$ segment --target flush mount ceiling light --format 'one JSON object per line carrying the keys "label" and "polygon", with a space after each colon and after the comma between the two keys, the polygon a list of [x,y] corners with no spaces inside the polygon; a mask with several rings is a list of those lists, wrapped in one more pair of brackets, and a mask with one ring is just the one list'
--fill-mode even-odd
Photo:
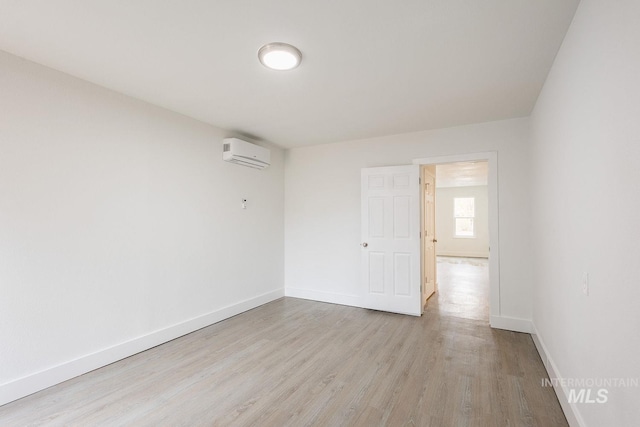
{"label": "flush mount ceiling light", "polygon": [[301,52],[295,47],[289,44],[276,42],[267,44],[261,47],[258,52],[258,56],[261,63],[266,67],[275,70],[290,70],[295,68],[300,64],[302,57]]}

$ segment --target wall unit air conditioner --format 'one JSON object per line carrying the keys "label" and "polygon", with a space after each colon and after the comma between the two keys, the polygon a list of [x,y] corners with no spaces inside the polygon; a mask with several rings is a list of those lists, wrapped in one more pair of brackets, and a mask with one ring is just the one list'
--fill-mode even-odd
{"label": "wall unit air conditioner", "polygon": [[270,150],[260,146],[235,138],[225,138],[223,141],[223,160],[240,165],[258,169],[264,169],[270,165]]}

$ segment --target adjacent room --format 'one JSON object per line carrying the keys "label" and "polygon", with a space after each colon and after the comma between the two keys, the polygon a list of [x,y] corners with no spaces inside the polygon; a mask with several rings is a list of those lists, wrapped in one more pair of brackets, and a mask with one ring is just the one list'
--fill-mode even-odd
{"label": "adjacent room", "polygon": [[489,254],[488,161],[464,162],[436,165],[435,218],[437,242],[436,248],[437,282],[439,305],[444,307],[457,316],[489,322]]}
{"label": "adjacent room", "polygon": [[484,0],[295,2],[283,1],[0,1],[0,425],[5,425],[438,426],[636,426],[640,417],[640,309],[640,244],[638,183],[640,179],[640,3],[636,0]]}

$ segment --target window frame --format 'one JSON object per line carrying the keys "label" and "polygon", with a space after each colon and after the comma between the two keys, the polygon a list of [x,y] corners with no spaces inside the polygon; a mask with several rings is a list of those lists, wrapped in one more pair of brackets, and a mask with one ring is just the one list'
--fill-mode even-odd
{"label": "window frame", "polygon": [[[476,239],[475,217],[475,197],[471,196],[465,197],[453,197],[453,238],[458,239]],[[473,204],[473,216],[456,216],[456,199],[471,199]],[[465,235],[458,234],[458,219],[471,220],[471,228],[472,230],[470,235],[465,234]]]}

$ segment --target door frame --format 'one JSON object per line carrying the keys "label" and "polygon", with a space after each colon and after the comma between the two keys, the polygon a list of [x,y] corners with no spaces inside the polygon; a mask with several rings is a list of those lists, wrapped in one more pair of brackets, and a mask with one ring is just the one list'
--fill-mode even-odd
{"label": "door frame", "polygon": [[[500,318],[500,277],[499,262],[500,258],[499,241],[499,213],[498,208],[499,204],[498,195],[498,155],[496,151],[438,156],[414,159],[411,163],[421,165],[433,165],[462,162],[477,161],[488,161],[488,167],[487,185],[488,195],[488,206],[489,240],[490,251],[489,256],[489,278],[490,296],[489,300],[490,310],[490,325],[494,327],[494,318]],[[424,258],[422,243],[420,256]],[[420,215],[425,215],[421,206]]]}

